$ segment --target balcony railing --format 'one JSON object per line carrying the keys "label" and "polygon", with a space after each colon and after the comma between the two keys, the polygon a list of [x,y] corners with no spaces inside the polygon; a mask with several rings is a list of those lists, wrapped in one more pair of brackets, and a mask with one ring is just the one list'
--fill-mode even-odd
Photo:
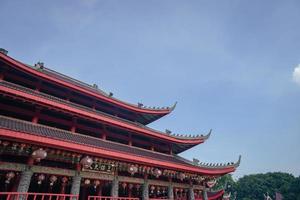
{"label": "balcony railing", "polygon": [[31,193],[13,192],[0,192],[0,200],[79,200],[79,199],[78,195],[66,194],[61,194],[43,193]]}
{"label": "balcony railing", "polygon": [[139,200],[139,198],[127,197],[119,197],[103,196],[88,196],[88,200]]}

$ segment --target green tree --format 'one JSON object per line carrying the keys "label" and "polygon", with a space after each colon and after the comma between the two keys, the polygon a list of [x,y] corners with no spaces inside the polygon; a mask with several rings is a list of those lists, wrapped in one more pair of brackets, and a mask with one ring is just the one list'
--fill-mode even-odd
{"label": "green tree", "polygon": [[237,199],[242,199],[249,198],[247,199],[257,200],[264,199],[263,193],[264,194],[268,192],[272,198],[274,197],[276,192],[280,192],[283,196],[285,200],[296,200],[293,198],[291,190],[295,190],[297,193],[297,187],[291,189],[292,185],[298,184],[295,182],[294,184],[295,177],[290,174],[278,172],[274,173],[258,174],[248,175],[241,178],[237,181],[236,186],[237,195]]}

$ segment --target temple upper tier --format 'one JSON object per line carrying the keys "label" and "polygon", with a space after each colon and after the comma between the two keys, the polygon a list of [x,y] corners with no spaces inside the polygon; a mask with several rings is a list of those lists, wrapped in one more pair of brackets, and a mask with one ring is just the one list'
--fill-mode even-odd
{"label": "temple upper tier", "polygon": [[87,84],[57,72],[45,67],[43,63],[39,62],[33,66],[22,63],[2,53],[0,54],[2,62],[6,63],[12,67],[7,70],[6,79],[13,80],[17,77],[19,82],[21,82],[29,87],[34,87],[36,88],[38,80],[42,82],[38,85],[39,89],[58,97],[64,97],[67,93],[69,100],[78,100],[80,104],[95,108],[96,109],[134,122],[138,122],[145,125],[150,123],[168,114],[176,108],[176,102],[173,106],[167,107],[149,107],[145,106],[141,103],[136,104],[136,105],[125,102],[113,97],[113,93],[106,93],[98,88],[97,84],[91,85]]}
{"label": "temple upper tier", "polygon": [[[161,141],[168,147],[176,154],[184,151],[203,142],[209,138],[211,131],[206,134],[191,135],[181,134],[174,134],[167,130],[164,132],[152,129],[137,121],[129,120],[128,115],[128,111],[126,111],[127,114],[117,114],[112,110],[120,111],[122,107],[112,107],[113,104],[109,104],[111,100],[118,101],[115,99],[106,95],[98,89],[94,89],[97,95],[106,98],[105,101],[101,102],[97,99],[92,99],[91,96],[83,96],[83,90],[89,94],[93,88],[88,87],[83,83],[70,78],[67,79],[64,75],[57,75],[58,73],[43,67],[34,68],[17,61],[6,55],[0,53],[1,75],[3,80],[1,83],[2,91],[9,95],[18,96],[14,98],[24,99],[25,95],[28,102],[35,103],[42,107],[54,107],[61,112],[69,111],[66,114],[73,116],[79,115],[75,118],[84,118],[85,120],[89,120],[97,126],[95,123],[107,124],[116,126],[121,131],[130,131],[147,137],[151,140],[157,140]],[[155,115],[151,114],[153,116],[162,116],[156,114],[164,110],[151,110],[137,107],[139,108],[134,112],[135,117],[140,115],[137,110],[146,112],[157,112]],[[4,108],[9,109],[9,106],[2,104]],[[79,83],[82,88],[76,87]],[[171,109],[167,109],[170,111],[176,106],[174,105]],[[62,80],[69,80],[63,83]],[[68,84],[70,80],[73,84]],[[76,90],[71,90],[74,86]],[[28,110],[22,113],[29,112]],[[64,118],[61,113],[61,118]],[[95,94],[94,92],[90,94]]]}
{"label": "temple upper tier", "polygon": [[219,200],[223,199],[224,190],[212,191],[211,189],[216,183],[218,178],[224,175],[235,171],[240,164],[241,157],[235,162],[221,163],[203,163],[196,159],[192,161],[185,159],[178,154],[206,141],[210,136],[212,131],[208,130],[203,134],[194,135],[188,134],[175,134],[168,130],[160,131],[151,128],[146,125],[168,114],[175,108],[176,104],[170,107],[160,108],[145,107],[140,103],[133,105],[114,98],[112,93],[106,93],[99,89],[97,85],[92,86],[59,73],[47,68],[40,62],[31,66],[11,58],[4,49],[0,49],[0,198],[45,199],[100,200],[112,199],[127,200],[167,199],[172,200]]}

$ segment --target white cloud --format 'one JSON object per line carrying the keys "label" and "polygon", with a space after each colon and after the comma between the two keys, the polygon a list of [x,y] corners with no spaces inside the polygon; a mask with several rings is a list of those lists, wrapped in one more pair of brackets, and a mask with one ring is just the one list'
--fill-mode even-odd
{"label": "white cloud", "polygon": [[297,67],[295,67],[293,74],[293,81],[294,81],[300,85],[300,65],[299,63]]}

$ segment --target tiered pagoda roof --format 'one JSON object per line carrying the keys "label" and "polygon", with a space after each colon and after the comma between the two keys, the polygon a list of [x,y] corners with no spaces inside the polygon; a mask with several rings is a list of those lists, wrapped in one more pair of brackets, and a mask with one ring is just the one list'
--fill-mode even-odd
{"label": "tiered pagoda roof", "polygon": [[67,88],[77,94],[83,95],[92,101],[113,108],[113,113],[108,113],[103,110],[99,110],[64,99],[14,83],[0,79],[0,96],[18,100],[69,115],[75,117],[80,117],[95,123],[99,123],[103,124],[145,137],[166,143],[172,147],[172,154],[161,153],[133,146],[118,143],[73,132],[0,115],[0,136],[6,138],[13,140],[21,140],[42,145],[71,150],[96,156],[101,156],[110,158],[155,166],[163,167],[176,170],[213,176],[226,174],[234,171],[240,162],[240,157],[237,163],[215,164],[194,163],[175,155],[203,142],[210,137],[211,131],[205,135],[188,135],[173,134],[169,131],[164,132],[155,130],[145,125],[158,119],[163,116],[168,114],[175,108],[176,104],[172,107],[160,108],[154,108],[146,107],[141,104],[135,105],[127,103],[113,97],[111,93],[107,94],[101,90],[96,86],[92,86],[59,73],[45,67],[40,63],[34,66],[30,66],[16,60],[8,56],[4,53],[0,53],[0,73],[6,70],[18,70],[16,71],[11,71],[10,76],[14,79],[14,73],[24,73],[27,77],[28,84],[35,83],[41,80],[54,85],[59,88]]}
{"label": "tiered pagoda roof", "polygon": [[174,110],[176,106],[176,102],[172,107],[155,107],[145,106],[139,102],[137,105],[125,102],[113,97],[113,93],[107,93],[102,90],[100,90],[96,84],[92,85],[87,84],[75,79],[57,72],[45,67],[40,63],[34,66],[28,65],[14,59],[0,52],[0,57],[2,61],[14,68],[19,69],[27,73],[52,82],[63,86],[83,93],[89,96],[113,105],[129,112],[134,112],[136,117],[134,120],[140,123],[145,125],[150,123],[168,114]]}

